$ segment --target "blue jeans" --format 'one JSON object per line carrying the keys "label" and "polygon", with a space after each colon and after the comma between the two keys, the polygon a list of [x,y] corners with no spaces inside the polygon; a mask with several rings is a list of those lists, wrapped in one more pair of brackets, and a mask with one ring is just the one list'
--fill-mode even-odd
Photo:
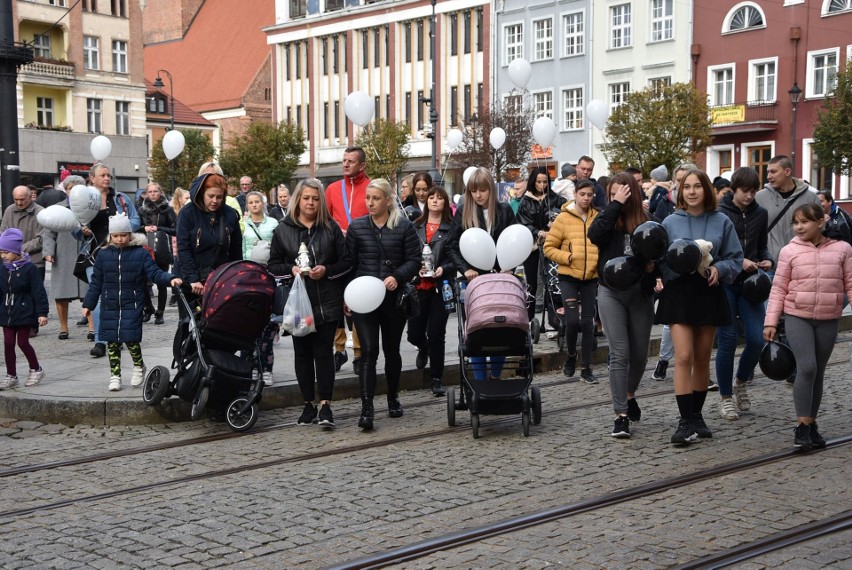
{"label": "blue jeans", "polygon": [[732,391],[734,360],[738,337],[738,330],[736,318],[738,314],[743,324],[745,340],[745,347],[741,355],[737,369],[736,378],[743,381],[747,380],[752,374],[757,363],[764,343],[763,336],[763,327],[765,316],[765,308],[763,303],[750,303],[741,294],[742,286],[737,284],[724,286],[731,314],[731,324],[717,329],[716,377],[721,396],[732,396]]}
{"label": "blue jeans", "polygon": [[[103,343],[100,339],[99,333],[100,311],[100,299],[98,299],[95,307],[92,313],[93,317],[93,323],[95,335],[95,343]],[[89,267],[85,269],[86,275],[90,283],[91,283],[93,272],[93,267]]]}
{"label": "blue jeans", "polygon": [[505,356],[493,356],[489,357],[475,356],[470,358],[473,373],[475,381],[483,381],[487,379],[488,365],[490,360],[490,367],[491,377],[497,378],[501,374],[505,361]]}

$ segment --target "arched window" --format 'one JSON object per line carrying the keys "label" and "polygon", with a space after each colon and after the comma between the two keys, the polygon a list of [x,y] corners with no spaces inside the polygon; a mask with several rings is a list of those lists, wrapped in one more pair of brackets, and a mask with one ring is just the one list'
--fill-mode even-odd
{"label": "arched window", "polygon": [[838,13],[852,11],[852,0],[824,0],[821,13],[822,16],[837,14]]}
{"label": "arched window", "polygon": [[722,33],[730,33],[746,31],[766,27],[766,21],[765,16],[761,8],[755,2],[741,2],[733,7],[727,14],[723,23]]}

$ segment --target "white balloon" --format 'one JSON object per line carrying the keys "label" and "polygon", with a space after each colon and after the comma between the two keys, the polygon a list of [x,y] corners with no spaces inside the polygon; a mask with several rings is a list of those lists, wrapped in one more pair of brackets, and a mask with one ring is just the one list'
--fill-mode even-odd
{"label": "white balloon", "polygon": [[71,190],[69,194],[69,203],[71,211],[78,221],[82,224],[87,224],[93,220],[99,212],[101,207],[101,198],[100,193],[97,189],[83,185],[76,185]]}
{"label": "white balloon", "polygon": [[475,171],[476,173],[477,167],[473,166],[469,166],[463,173],[463,182],[465,186],[467,185],[470,178]]}
{"label": "white balloon", "polygon": [[551,117],[544,116],[537,118],[533,125],[533,136],[537,143],[543,148],[547,148],[552,142],[556,134],[557,128]]}
{"label": "white balloon", "polygon": [[491,132],[489,138],[490,142],[492,146],[495,150],[499,150],[504,144],[506,139],[506,134],[505,130],[499,127],[495,127]]}
{"label": "white balloon", "polygon": [[91,140],[90,151],[93,157],[97,161],[102,161],[108,157],[112,149],[111,141],[106,136],[100,135]]}
{"label": "white balloon", "polygon": [[368,95],[360,91],[353,91],[346,96],[344,103],[344,108],[346,116],[355,124],[363,127],[369,123],[372,119],[374,114],[375,108],[373,99]]}
{"label": "white balloon", "polygon": [[380,306],[384,299],[386,289],[382,280],[371,276],[362,276],[356,278],[349,283],[345,289],[344,294],[344,301],[351,311],[362,314],[369,313],[375,310]]}
{"label": "white balloon", "polygon": [[44,228],[57,233],[65,232],[69,232],[79,228],[80,224],[72,211],[61,204],[54,204],[40,211],[37,215],[37,222]]}
{"label": "white balloon", "polygon": [[446,139],[446,147],[451,150],[455,149],[462,143],[463,139],[463,134],[460,130],[456,128],[452,128],[447,132]]}
{"label": "white balloon", "polygon": [[171,130],[166,133],[162,140],[162,145],[164,153],[167,159],[171,160],[178,156],[184,149],[185,145],[185,138],[182,132],[175,130]]}
{"label": "white balloon", "polygon": [[501,270],[505,271],[513,269],[522,264],[529,256],[533,248],[534,242],[532,234],[528,228],[521,224],[512,224],[501,232],[497,242],[497,260]]}
{"label": "white balloon", "polygon": [[600,130],[603,130],[609,117],[609,109],[607,105],[603,100],[595,99],[588,102],[586,110],[589,121]]}
{"label": "white balloon", "polygon": [[492,238],[484,229],[478,228],[469,228],[462,233],[459,243],[459,249],[464,259],[473,267],[482,271],[489,271],[493,268],[497,253],[495,244]]}
{"label": "white balloon", "polygon": [[458,205],[462,197],[462,195],[460,194],[456,194],[453,196],[453,200],[454,204]]}
{"label": "white balloon", "polygon": [[531,65],[525,58],[518,58],[509,63],[508,69],[508,74],[511,80],[518,88],[523,89],[525,88],[531,76]]}

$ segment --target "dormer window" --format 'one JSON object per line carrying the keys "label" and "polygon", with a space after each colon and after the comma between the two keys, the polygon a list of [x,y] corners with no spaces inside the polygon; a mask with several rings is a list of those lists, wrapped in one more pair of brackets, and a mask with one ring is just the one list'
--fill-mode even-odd
{"label": "dormer window", "polygon": [[165,114],[166,112],[166,101],[164,96],[157,94],[155,94],[148,97],[148,112],[152,113]]}
{"label": "dormer window", "polygon": [[836,14],[844,12],[852,11],[852,0],[826,0],[823,2],[822,13],[823,16]]}
{"label": "dormer window", "polygon": [[741,2],[732,8],[728,13],[723,23],[722,33],[729,33],[742,32],[754,29],[766,28],[766,18],[761,8],[755,2]]}

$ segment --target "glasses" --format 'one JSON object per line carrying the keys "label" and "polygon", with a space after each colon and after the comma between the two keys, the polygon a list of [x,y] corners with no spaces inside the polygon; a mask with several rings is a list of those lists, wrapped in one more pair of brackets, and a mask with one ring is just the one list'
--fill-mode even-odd
{"label": "glasses", "polygon": [[251,186],[251,183],[242,183],[239,185],[244,186]]}

